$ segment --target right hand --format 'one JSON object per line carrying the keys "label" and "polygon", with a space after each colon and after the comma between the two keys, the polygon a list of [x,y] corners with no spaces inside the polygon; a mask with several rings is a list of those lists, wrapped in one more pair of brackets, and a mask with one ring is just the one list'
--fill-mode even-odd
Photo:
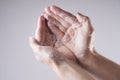
{"label": "right hand", "polygon": [[58,36],[61,42],[62,43],[73,52],[78,59],[80,59],[80,58],[88,53],[88,51],[92,51],[93,49],[93,37],[94,37],[93,35],[94,31],[91,25],[89,18],[79,13],[78,13],[76,17],[72,15],[72,14],[65,11],[55,6],[51,6],[49,7],[45,10],[45,14],[44,15],[48,21],[50,25],[49,27],[52,32],[57,36]]}

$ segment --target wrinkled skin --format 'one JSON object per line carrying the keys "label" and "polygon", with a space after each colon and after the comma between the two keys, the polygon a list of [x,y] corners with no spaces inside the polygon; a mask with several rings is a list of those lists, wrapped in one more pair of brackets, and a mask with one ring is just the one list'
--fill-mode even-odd
{"label": "wrinkled skin", "polygon": [[52,6],[45,9],[45,13],[41,16],[39,18],[38,22],[38,26],[35,33],[35,38],[31,38],[30,41],[30,45],[34,51],[36,55],[37,59],[49,65],[53,63],[57,60],[57,61],[61,61],[65,58],[69,59],[75,62],[77,61],[76,56],[79,59],[80,56],[84,54],[85,54],[86,50],[90,44],[92,32],[92,28],[90,24],[89,19],[84,16],[78,13],[76,17],[69,13],[57,7],[53,6]]}
{"label": "wrinkled skin", "polygon": [[[89,18],[79,13],[76,16],[76,17],[69,13],[55,6],[51,6],[47,8],[46,7],[44,14],[40,16],[39,20],[38,21],[38,26],[35,34],[35,38],[30,38],[30,45],[36,54],[37,59],[49,65],[57,74],[63,80],[119,80],[120,78],[119,76],[120,72],[120,66],[111,61],[100,55],[94,50],[93,49],[94,45],[93,44],[94,40],[94,36],[93,35],[94,31],[90,23],[90,22]],[[84,56],[85,62],[80,59]],[[81,61],[81,63],[76,63],[76,60]],[[87,56],[86,58],[84,55],[88,55]],[[86,52],[89,51],[91,52]]]}
{"label": "wrinkled skin", "polygon": [[[60,38],[58,38],[54,35],[53,34],[48,28],[48,26],[45,21],[45,18],[42,16],[40,16],[40,20],[39,18],[38,23],[39,23],[35,34],[35,38],[31,37],[30,40],[30,45],[34,52],[35,52],[37,59],[43,62],[44,63],[45,63],[54,70],[61,79],[62,80],[81,80],[79,79],[86,80],[94,80],[88,73],[88,72],[83,69],[80,65],[75,62],[76,58],[75,60],[73,53],[70,51],[67,53],[64,53],[65,52],[67,52],[69,49],[65,47],[62,43],[58,42],[60,41]],[[60,52],[60,47],[61,49],[63,48],[64,50],[62,51]],[[61,52],[62,52],[64,52],[62,54]]]}
{"label": "wrinkled skin", "polygon": [[[79,13],[76,16],[76,17],[69,13],[55,6],[52,6],[45,9],[45,13],[39,18],[38,22],[38,26],[35,35],[35,39],[37,40],[32,40],[35,42],[43,48],[45,48],[43,52],[45,54],[52,55],[47,53],[54,52],[56,54],[61,54],[65,56],[66,57],[71,60],[76,61],[76,56],[79,59],[83,56],[87,54],[88,52],[85,51],[91,50],[93,49],[92,40],[93,33],[93,29],[90,23],[90,22],[89,18]],[[44,54],[42,53],[40,53],[39,47],[37,50],[37,55]],[[40,55],[39,57],[38,56],[36,57],[41,59]],[[34,47],[33,45],[32,47]],[[47,49],[48,48],[50,49]]]}
{"label": "wrinkled skin", "polygon": [[86,51],[92,51],[93,49],[93,34],[94,32],[92,26],[91,26],[89,18],[79,13],[76,16],[76,17],[69,13],[55,6],[51,6],[45,9],[44,17],[48,20],[48,24],[50,29],[55,35],[59,37],[59,41],[62,43],[73,52],[78,59],[87,54],[89,53]]}
{"label": "wrinkled skin", "polygon": [[36,55],[36,58],[41,61],[49,65],[50,64],[54,62],[55,60],[60,61],[62,61],[65,56],[67,58],[74,61],[76,60],[75,57],[71,51],[62,44],[59,40],[56,35],[55,35],[50,31],[48,26],[47,23],[46,18],[45,20],[44,16],[40,16],[38,22],[38,26],[35,33],[35,38],[31,38],[30,41],[30,45],[34,51]]}

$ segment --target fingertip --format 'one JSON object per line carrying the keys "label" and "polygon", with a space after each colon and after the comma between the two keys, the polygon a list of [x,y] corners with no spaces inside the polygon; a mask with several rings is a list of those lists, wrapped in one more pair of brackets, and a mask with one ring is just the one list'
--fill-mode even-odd
{"label": "fingertip", "polygon": [[39,44],[36,38],[35,38],[31,36],[30,35],[29,39],[31,43],[35,43]]}
{"label": "fingertip", "polygon": [[38,21],[39,20],[43,19],[43,14],[45,13],[43,13],[38,17]]}
{"label": "fingertip", "polygon": [[83,17],[85,16],[79,12],[77,12],[77,15]]}
{"label": "fingertip", "polygon": [[78,12],[77,13],[76,17],[80,19],[89,20],[89,17],[82,14]]}
{"label": "fingertip", "polygon": [[59,10],[60,9],[61,11],[61,8],[55,5],[51,5],[50,8],[51,9],[55,9]]}
{"label": "fingertip", "polygon": [[51,5],[50,7],[51,9],[56,8],[58,7],[55,5]]}
{"label": "fingertip", "polygon": [[31,48],[35,48],[35,45],[37,47],[39,43],[38,42],[35,38],[30,36],[29,39],[29,43]]}
{"label": "fingertip", "polygon": [[77,12],[77,16],[78,15],[81,13]]}
{"label": "fingertip", "polygon": [[40,19],[41,21],[45,20],[44,16],[42,15],[41,14]]}
{"label": "fingertip", "polygon": [[46,8],[45,9],[44,11],[47,12],[48,7]]}
{"label": "fingertip", "polygon": [[83,15],[80,13],[78,11],[76,17],[79,22],[82,23],[82,19]]}
{"label": "fingertip", "polygon": [[46,7],[48,8],[45,8],[45,12],[49,14],[51,14],[50,7]]}
{"label": "fingertip", "polygon": [[76,17],[79,17],[80,15],[80,13],[78,11]]}
{"label": "fingertip", "polygon": [[40,16],[39,17],[36,30],[35,33],[35,37],[40,34],[43,29],[43,28],[46,24],[45,23],[45,18],[43,14]]}
{"label": "fingertip", "polygon": [[58,6],[53,5],[51,7],[50,5],[50,10],[55,14],[59,13],[60,9],[61,8],[56,7]]}
{"label": "fingertip", "polygon": [[37,25],[38,27],[39,28],[43,26],[44,24],[45,19],[43,15],[43,14],[39,16]]}
{"label": "fingertip", "polygon": [[44,14],[44,16],[47,21],[47,22],[51,22],[51,23],[55,21],[55,19],[49,15],[48,14]]}

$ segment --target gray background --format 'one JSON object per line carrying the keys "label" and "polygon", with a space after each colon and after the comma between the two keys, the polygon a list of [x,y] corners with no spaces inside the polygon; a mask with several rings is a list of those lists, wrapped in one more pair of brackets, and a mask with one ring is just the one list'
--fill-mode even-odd
{"label": "gray background", "polygon": [[0,80],[57,80],[59,79],[53,71],[47,66],[41,63],[36,60],[32,51],[30,47],[29,46],[29,36],[33,35],[36,28],[38,16],[43,12],[45,7],[49,6],[54,4],[60,6],[60,7],[73,13],[75,15],[78,11],[90,17],[96,32],[96,41],[95,43],[97,51],[101,54],[119,64],[120,64],[120,0],[0,0]]}

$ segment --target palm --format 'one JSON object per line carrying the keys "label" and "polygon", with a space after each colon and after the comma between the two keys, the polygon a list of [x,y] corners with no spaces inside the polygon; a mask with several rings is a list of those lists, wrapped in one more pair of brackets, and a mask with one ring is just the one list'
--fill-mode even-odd
{"label": "palm", "polygon": [[[50,27],[50,30],[56,35],[60,38],[61,43],[62,43],[73,52],[76,56],[77,57],[86,52],[88,48],[89,49],[92,49],[91,45],[92,46],[91,42],[92,44],[92,39],[93,29],[90,23],[90,22],[89,18],[81,14],[77,14],[77,16],[76,17],[69,13],[55,6],[53,6],[49,8],[50,7],[48,7],[44,16],[45,16],[48,21],[50,21],[52,25],[55,25],[52,27]],[[62,33],[62,37],[61,35]]]}
{"label": "palm", "polygon": [[[43,23],[41,20],[41,23],[40,23],[36,33],[36,37],[37,39],[40,43],[40,45],[45,46],[51,47],[52,49],[56,50],[63,55],[70,59],[75,60],[75,58],[71,51],[61,43],[58,37],[51,32],[47,24],[47,21],[44,20]],[[48,53],[49,51],[49,49],[45,49],[47,50]]]}
{"label": "palm", "polygon": [[91,37],[92,34],[89,29],[87,30],[86,31],[85,27],[88,27],[92,25],[86,25],[82,26],[78,23],[75,24],[77,25],[68,28],[68,30],[66,31],[64,36],[62,40],[65,45],[78,56],[80,56],[85,53],[86,50],[91,47],[91,41],[92,35]]}

